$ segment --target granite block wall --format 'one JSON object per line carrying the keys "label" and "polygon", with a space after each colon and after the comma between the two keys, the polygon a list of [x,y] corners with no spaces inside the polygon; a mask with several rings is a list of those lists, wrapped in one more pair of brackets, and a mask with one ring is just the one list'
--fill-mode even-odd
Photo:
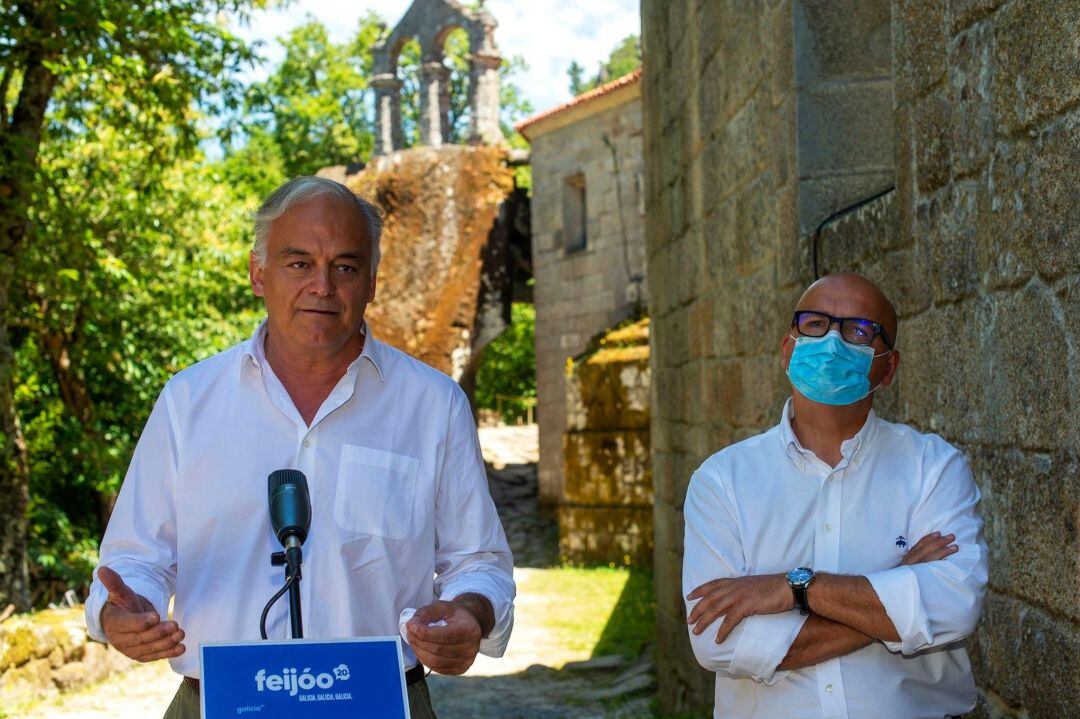
{"label": "granite block wall", "polygon": [[899,381],[877,401],[883,416],[941,434],[966,452],[980,487],[992,555],[990,590],[979,629],[968,645],[982,695],[973,717],[1058,717],[1080,715],[1080,615],[1080,425],[1075,387],[1080,368],[1080,4],[1067,0],[960,0],[847,3],[642,0],[643,36],[648,69],[643,89],[646,145],[647,243],[653,329],[653,419],[656,561],[661,704],[667,711],[700,711],[712,705],[712,678],[697,668],[687,645],[679,587],[683,495],[692,470],[715,450],[774,424],[788,390],[776,356],[793,302],[816,273],[855,269],[878,281],[898,306],[903,360]]}

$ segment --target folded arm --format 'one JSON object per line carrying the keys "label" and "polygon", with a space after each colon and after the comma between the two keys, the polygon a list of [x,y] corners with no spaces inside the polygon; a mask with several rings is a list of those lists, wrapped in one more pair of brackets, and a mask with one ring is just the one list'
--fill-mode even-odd
{"label": "folded arm", "polygon": [[[899,635],[895,626],[870,581],[865,576],[848,576],[822,573],[818,575],[807,591],[808,603],[815,615],[846,627],[868,638],[889,642],[899,642]],[[957,545],[951,543],[956,537],[935,532],[922,538],[910,548],[897,569],[943,560],[959,551]]]}
{"label": "folded arm", "polygon": [[988,575],[988,550],[983,530],[983,522],[977,511],[980,495],[964,456],[949,446],[935,466],[929,469],[930,478],[925,495],[912,513],[911,530],[917,537],[938,529],[955,536],[956,551],[943,560],[901,565],[894,569],[872,573],[865,577],[895,629],[896,638],[881,637],[889,651],[911,654],[960,640],[973,633],[980,614]]}
{"label": "folded arm", "polygon": [[912,513],[911,528],[915,535],[926,535],[909,550],[900,566],[862,576],[819,575],[807,590],[808,604],[815,614],[845,625],[883,642],[890,651],[911,654],[962,639],[973,632],[980,612],[988,574],[988,552],[977,507],[980,496],[963,455],[947,446],[940,459],[927,469],[927,490]]}
{"label": "folded arm", "polygon": [[751,616],[740,622],[732,622],[720,615],[711,616],[708,621],[696,622],[698,607],[708,600],[692,590],[711,580],[724,581],[745,575],[746,569],[734,511],[734,502],[717,476],[703,467],[692,477],[684,506],[686,525],[684,551],[683,586],[687,613],[691,620],[689,630],[691,646],[700,665],[709,670],[735,677],[747,677],[770,685],[780,681],[787,673],[777,669],[806,622],[807,618],[794,611]]}
{"label": "folded arm", "polygon": [[809,616],[779,666],[780,670],[793,670],[815,665],[828,660],[851,653],[872,643],[872,638],[846,625],[818,616]]}
{"label": "folded arm", "polygon": [[463,395],[457,395],[453,407],[439,482],[436,512],[436,532],[437,536],[435,589],[438,600],[457,603],[475,617],[482,633],[478,651],[490,656],[502,656],[513,626],[513,602],[516,592],[513,576],[513,560],[497,513],[488,488],[488,481],[469,405]]}

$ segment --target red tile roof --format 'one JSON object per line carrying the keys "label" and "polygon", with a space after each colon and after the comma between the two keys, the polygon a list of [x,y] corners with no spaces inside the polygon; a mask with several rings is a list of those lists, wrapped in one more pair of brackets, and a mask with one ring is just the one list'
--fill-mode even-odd
{"label": "red tile roof", "polygon": [[537,114],[518,123],[515,127],[518,132],[522,132],[529,127],[541,121],[610,93],[639,81],[643,72],[643,68],[639,68],[630,73],[582,94],[567,102]]}

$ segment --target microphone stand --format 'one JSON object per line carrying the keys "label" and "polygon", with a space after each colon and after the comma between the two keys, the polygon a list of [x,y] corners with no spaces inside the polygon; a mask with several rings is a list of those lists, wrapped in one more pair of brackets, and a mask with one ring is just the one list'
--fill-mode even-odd
{"label": "microphone stand", "polygon": [[271,562],[273,566],[285,566],[286,585],[288,586],[292,638],[303,638],[303,632],[300,589],[302,554],[300,543],[296,536],[289,536],[286,541],[286,550],[273,552],[271,556]]}

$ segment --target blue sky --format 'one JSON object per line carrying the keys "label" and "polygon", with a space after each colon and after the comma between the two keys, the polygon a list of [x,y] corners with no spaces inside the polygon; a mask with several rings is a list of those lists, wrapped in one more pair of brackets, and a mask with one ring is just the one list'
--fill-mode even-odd
{"label": "blue sky", "polygon": [[[503,55],[522,55],[531,68],[518,76],[515,81],[539,112],[567,100],[570,96],[566,71],[572,60],[576,60],[592,73],[620,40],[628,35],[640,33],[639,0],[487,0],[486,6],[499,22],[496,38]],[[255,12],[249,26],[236,28],[245,39],[265,41],[263,53],[271,67],[280,61],[281,51],[275,40],[312,16],[324,23],[337,41],[346,40],[355,29],[359,16],[374,8],[392,27],[404,13],[411,0],[297,0],[283,9]],[[266,76],[267,67],[255,73],[252,77],[259,78]]]}

